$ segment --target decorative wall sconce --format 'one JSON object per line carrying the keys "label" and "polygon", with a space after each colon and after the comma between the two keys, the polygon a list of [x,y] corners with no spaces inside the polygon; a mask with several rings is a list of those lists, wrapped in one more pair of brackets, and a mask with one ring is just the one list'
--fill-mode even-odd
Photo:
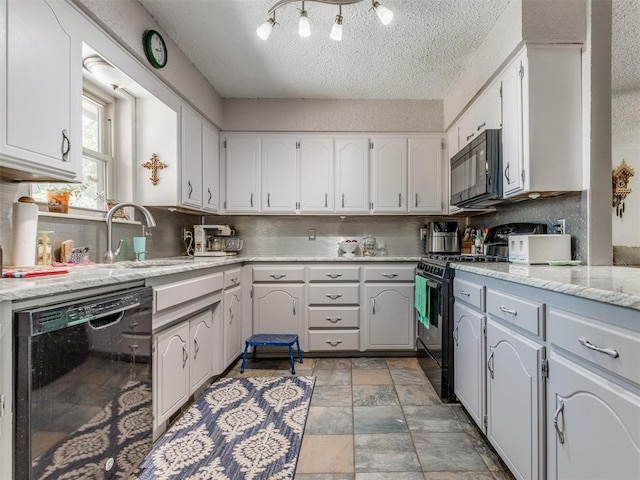
{"label": "decorative wall sconce", "polygon": [[167,167],[167,165],[158,160],[157,154],[153,153],[150,160],[140,165],[146,169],[151,170],[151,175],[150,180],[152,185],[156,186],[159,180],[158,175],[158,170],[161,170]]}
{"label": "decorative wall sconce", "polygon": [[616,209],[616,215],[622,218],[625,208],[624,201],[631,190],[628,186],[629,180],[635,173],[633,169],[628,165],[624,159],[623,159],[620,165],[613,170],[612,179],[613,196],[612,201],[612,207]]}

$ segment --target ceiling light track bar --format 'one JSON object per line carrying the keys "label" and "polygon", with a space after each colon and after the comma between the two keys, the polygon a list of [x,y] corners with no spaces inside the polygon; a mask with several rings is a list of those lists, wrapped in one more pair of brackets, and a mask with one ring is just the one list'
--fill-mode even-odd
{"label": "ceiling light track bar", "polygon": [[[345,5],[349,5],[363,2],[365,0],[304,0],[307,2],[312,2],[325,4],[332,5],[338,5],[340,6]],[[269,9],[268,15],[272,15],[276,10],[283,6],[287,4],[294,3],[300,3],[300,0],[280,0]]]}

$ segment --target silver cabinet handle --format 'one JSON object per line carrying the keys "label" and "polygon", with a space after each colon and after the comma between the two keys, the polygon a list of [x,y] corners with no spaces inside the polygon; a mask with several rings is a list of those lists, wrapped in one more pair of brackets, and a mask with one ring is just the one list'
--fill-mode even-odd
{"label": "silver cabinet handle", "polygon": [[234,284],[238,283],[238,279],[239,281],[238,277],[233,277],[232,279],[231,277],[231,282]]}
{"label": "silver cabinet handle", "polygon": [[513,309],[510,309],[504,306],[500,306],[499,309],[504,313],[511,314],[509,315],[517,316],[517,310]]}
{"label": "silver cabinet handle", "polygon": [[250,207],[253,207],[254,205],[253,199],[254,195],[252,191],[250,194]]}
{"label": "silver cabinet handle", "polygon": [[456,344],[456,346],[459,346],[458,339],[458,330],[459,326],[457,324],[453,332],[453,338]]}
{"label": "silver cabinet handle", "polygon": [[588,340],[582,336],[578,338],[579,343],[591,350],[606,354],[614,358],[618,358],[619,354],[617,350],[613,348],[607,348],[599,347],[593,344]]}
{"label": "silver cabinet handle", "polygon": [[375,298],[373,298],[371,299],[372,307],[372,314],[375,315],[376,313],[376,305]]}
{"label": "silver cabinet handle", "polygon": [[326,294],[325,296],[333,300],[335,300],[342,297],[342,294]]}
{"label": "silver cabinet handle", "polygon": [[510,182],[509,171],[510,165],[508,161],[504,171],[504,174],[508,185]]}
{"label": "silver cabinet handle", "polygon": [[343,342],[340,340],[326,340],[326,343],[334,347],[338,345]]}
{"label": "silver cabinet handle", "polygon": [[342,202],[341,204],[343,209],[345,206],[345,195],[343,192],[342,197]]}
{"label": "silver cabinet handle", "polygon": [[335,279],[340,277],[343,275],[340,273],[327,273],[326,276],[331,277],[329,278]]}
{"label": "silver cabinet handle", "polygon": [[270,207],[271,207],[270,200],[270,193],[267,193],[267,206]]}
{"label": "silver cabinet handle", "polygon": [[189,179],[188,182],[188,188],[189,186],[188,198],[191,198],[193,192],[193,188],[191,183]]}
{"label": "silver cabinet handle", "polygon": [[210,188],[207,188],[208,194],[208,202],[210,205],[212,198],[212,193]]}
{"label": "silver cabinet handle", "polygon": [[328,193],[325,193],[324,197],[325,201],[324,204],[325,202],[325,208],[328,207]]}
{"label": "silver cabinet handle", "polygon": [[493,379],[494,377],[494,361],[493,363],[494,357],[494,350],[492,350],[487,360],[487,367],[490,373],[491,378]]}
{"label": "silver cabinet handle", "polygon": [[182,347],[183,359],[183,363],[182,368],[184,369],[186,365],[188,358],[188,353],[183,343]]}
{"label": "silver cabinet handle", "polygon": [[401,207],[402,205],[402,195],[400,192],[398,195],[398,207]]}
{"label": "silver cabinet handle", "polygon": [[129,328],[133,328],[131,329],[137,328],[139,324],[137,323],[139,322],[132,322],[129,324]]}
{"label": "silver cabinet handle", "polygon": [[464,290],[460,290],[459,293],[464,296],[468,297],[470,296],[470,292],[468,292]]}
{"label": "silver cabinet handle", "polygon": [[335,324],[336,323],[342,320],[342,317],[337,317],[333,318],[329,317],[325,317],[326,320],[330,322]]}
{"label": "silver cabinet handle", "polygon": [[296,310],[297,304],[297,300],[294,299],[293,302],[293,315],[295,316],[297,315]]}
{"label": "silver cabinet handle", "polygon": [[382,273],[382,277],[383,276],[387,278],[392,279],[398,276],[398,274],[394,273]]}
{"label": "silver cabinet handle", "polygon": [[474,133],[470,134],[470,135],[466,137],[467,142],[468,141],[472,138],[473,138],[475,134]]}
{"label": "silver cabinet handle", "polygon": [[[559,405],[554,415],[553,420],[553,424],[557,434],[560,444],[564,444],[565,439],[564,438],[564,404],[563,400],[559,400]],[[561,414],[562,418],[563,429],[561,430],[559,426],[559,422],[558,421]]]}
{"label": "silver cabinet handle", "polygon": [[63,128],[62,133],[61,152],[62,156],[62,160],[63,162],[67,162],[69,161],[68,156],[71,147],[70,144],[70,140],[68,136],[67,131]]}
{"label": "silver cabinet handle", "polygon": [[270,276],[275,279],[277,280],[286,277],[286,274],[271,274]]}
{"label": "silver cabinet handle", "polygon": [[194,337],[194,359],[196,359],[199,352],[200,346],[199,348],[199,344],[196,337],[195,339]]}
{"label": "silver cabinet handle", "polygon": [[415,193],[415,207],[418,207],[418,193]]}
{"label": "silver cabinet handle", "polygon": [[478,131],[479,131],[486,126],[486,122],[481,123],[483,124],[478,125],[477,130]]}
{"label": "silver cabinet handle", "polygon": [[230,319],[229,324],[231,324],[234,318],[233,309],[232,311],[232,306],[230,306],[229,309],[229,315]]}

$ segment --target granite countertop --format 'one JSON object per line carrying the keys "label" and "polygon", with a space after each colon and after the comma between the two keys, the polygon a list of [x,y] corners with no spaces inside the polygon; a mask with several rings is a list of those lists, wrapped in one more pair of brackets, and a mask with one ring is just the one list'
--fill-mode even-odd
{"label": "granite countertop", "polygon": [[559,266],[537,265],[522,265],[507,263],[462,263],[453,265],[457,270],[469,272],[553,291],[633,309],[640,310],[640,268],[609,266]]}
{"label": "granite countertop", "polygon": [[[418,262],[419,256],[350,257],[322,256],[240,256],[233,257],[201,257],[195,258],[179,257],[149,260],[145,262],[118,262],[112,265],[102,264],[69,267],[69,274],[64,274],[40,277],[0,279],[0,301],[16,301],[99,287],[128,282],[142,281],[149,278],[221,266],[254,262],[401,262]],[[141,268],[142,263],[148,265]]]}

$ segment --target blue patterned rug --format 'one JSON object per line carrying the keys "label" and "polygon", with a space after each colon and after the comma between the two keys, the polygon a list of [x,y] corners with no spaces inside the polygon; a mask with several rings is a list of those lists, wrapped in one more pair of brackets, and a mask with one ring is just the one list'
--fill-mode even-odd
{"label": "blue patterned rug", "polygon": [[180,479],[185,480],[284,480],[293,478],[315,380],[312,376],[286,377],[227,378],[213,384],[158,441],[141,465],[137,479],[144,480]]}

